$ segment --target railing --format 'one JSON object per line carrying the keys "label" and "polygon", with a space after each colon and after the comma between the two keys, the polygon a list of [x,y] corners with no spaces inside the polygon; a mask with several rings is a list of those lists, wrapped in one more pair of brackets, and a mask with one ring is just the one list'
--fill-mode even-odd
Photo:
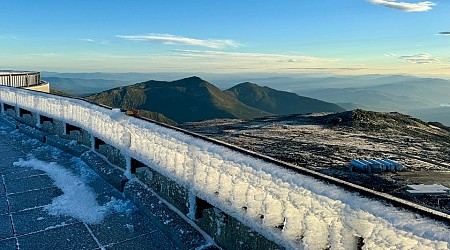
{"label": "railing", "polygon": [[[5,104],[26,110],[82,128],[106,143],[118,149],[124,154],[143,163],[161,174],[183,186],[192,194],[216,207],[250,227],[269,239],[286,248],[311,248],[324,249],[329,248],[344,249],[357,245],[362,238],[365,247],[383,249],[393,247],[408,249],[415,248],[448,249],[450,240],[450,230],[447,224],[422,217],[416,213],[387,205],[385,201],[366,198],[350,190],[364,193],[364,188],[351,184],[344,188],[329,183],[337,181],[311,173],[315,178],[287,169],[288,164],[277,164],[276,160],[252,157],[243,150],[240,152],[187,133],[124,115],[120,110],[112,110],[80,100],[49,95],[41,93],[12,88],[0,87],[0,99],[3,109]],[[435,215],[448,222],[448,215],[436,212]],[[299,169],[305,173],[309,171]]]}
{"label": "railing", "polygon": [[40,74],[39,72],[10,72],[0,71],[0,85],[12,87],[27,87],[45,84],[47,83],[43,81],[41,81]]}

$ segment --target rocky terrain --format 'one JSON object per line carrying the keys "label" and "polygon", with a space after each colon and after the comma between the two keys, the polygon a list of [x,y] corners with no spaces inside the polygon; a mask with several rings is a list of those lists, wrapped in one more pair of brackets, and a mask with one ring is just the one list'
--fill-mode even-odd
{"label": "rocky terrain", "polygon": [[[248,120],[238,119],[219,119],[180,125],[185,129],[199,133],[294,164],[305,167],[367,187],[439,209],[450,211],[450,196],[418,196],[410,197],[405,195],[405,187],[409,184],[440,184],[450,187],[450,129],[438,123],[426,123],[412,117],[398,113],[382,113],[359,110],[355,110],[335,114],[317,113],[319,114],[276,116]],[[400,172],[384,172],[380,174],[370,174],[354,171],[349,171],[348,165],[352,159],[371,159],[373,158],[389,158],[399,162],[405,166],[405,170]]]}

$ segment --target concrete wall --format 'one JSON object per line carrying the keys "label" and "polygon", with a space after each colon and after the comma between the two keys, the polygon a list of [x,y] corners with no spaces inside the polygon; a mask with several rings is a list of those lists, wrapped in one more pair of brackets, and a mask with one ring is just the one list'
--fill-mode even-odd
{"label": "concrete wall", "polygon": [[[125,194],[138,205],[143,212],[154,219],[156,224],[162,227],[175,242],[179,242],[180,238],[187,238],[192,237],[192,242],[199,242],[198,238],[204,238],[194,227],[188,234],[177,235],[176,228],[159,223],[160,219],[154,210],[155,202],[148,204],[148,198],[142,197],[142,192],[148,192],[155,195],[177,213],[171,216],[178,220],[188,220],[193,222],[211,237],[217,245],[224,249],[282,249],[284,248],[267,239],[236,219],[190,193],[189,190],[166,177],[150,167],[124,154],[114,147],[93,136],[87,131],[76,126],[21,108],[2,103],[3,113],[17,121],[29,127],[31,129],[20,128],[22,132],[83,159],[84,161],[114,187]],[[125,177],[128,168],[138,181],[134,183],[133,189],[126,187],[129,179]],[[188,245],[185,240],[179,243],[178,247],[189,249],[202,247],[198,245]],[[139,192],[133,192],[137,184]],[[184,222],[177,221],[178,225]],[[195,211],[191,211],[194,207]]]}
{"label": "concrete wall", "polygon": [[48,93],[50,93],[50,84],[48,83],[41,83],[41,84],[33,86],[25,87],[24,88],[26,89],[38,91]]}

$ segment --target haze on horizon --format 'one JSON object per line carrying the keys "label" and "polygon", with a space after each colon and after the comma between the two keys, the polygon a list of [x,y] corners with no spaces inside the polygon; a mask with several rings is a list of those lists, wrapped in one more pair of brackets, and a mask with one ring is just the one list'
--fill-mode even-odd
{"label": "haze on horizon", "polygon": [[296,1],[240,1],[232,0],[223,2],[209,1],[150,1],[138,0],[129,2],[117,0],[81,1],[34,1],[0,1],[0,69],[12,69],[69,72],[171,72],[243,74],[247,73],[308,74],[333,74],[352,75],[375,74],[401,74],[450,78],[450,24],[446,22],[450,8],[450,1],[384,0]]}

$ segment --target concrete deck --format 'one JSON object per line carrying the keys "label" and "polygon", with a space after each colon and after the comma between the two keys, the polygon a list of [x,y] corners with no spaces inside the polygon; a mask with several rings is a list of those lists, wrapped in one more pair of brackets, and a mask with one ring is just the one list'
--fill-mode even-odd
{"label": "concrete deck", "polygon": [[[81,175],[80,171],[86,171],[77,158],[26,136],[0,122],[0,228],[0,249],[4,250],[13,249],[108,249],[176,249],[175,245],[146,217],[131,205],[128,212],[114,212],[105,217],[100,224],[88,224],[70,216],[56,215],[50,215],[45,208],[55,198],[63,193],[45,172],[25,167],[17,167],[12,164],[20,159],[26,159],[31,156],[46,162],[55,162],[76,175]],[[95,191],[99,205],[103,205],[114,199],[126,200],[127,199],[92,171],[93,180],[87,184]]]}

